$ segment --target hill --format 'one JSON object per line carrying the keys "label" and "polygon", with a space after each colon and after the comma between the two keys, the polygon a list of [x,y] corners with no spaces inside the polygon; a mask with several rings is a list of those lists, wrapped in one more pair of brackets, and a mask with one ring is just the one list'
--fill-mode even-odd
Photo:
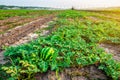
{"label": "hill", "polygon": [[55,8],[45,7],[39,7],[27,6],[10,6],[4,5],[0,5],[0,9],[30,9],[41,10],[46,9],[44,10],[53,9]]}

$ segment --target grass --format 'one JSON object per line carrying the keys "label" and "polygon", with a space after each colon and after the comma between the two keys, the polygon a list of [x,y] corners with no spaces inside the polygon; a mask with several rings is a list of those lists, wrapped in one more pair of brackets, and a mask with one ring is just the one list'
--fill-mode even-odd
{"label": "grass", "polygon": [[103,49],[99,47],[99,43],[103,43],[120,44],[120,29],[119,22],[117,21],[103,20],[99,19],[101,20],[96,22],[86,17],[90,17],[94,15],[98,15],[93,12],[83,11],[67,10],[57,15],[57,20],[51,25],[53,29],[52,33],[50,35],[43,37],[45,36],[40,36],[38,39],[25,44],[14,47],[11,47],[7,48],[4,54],[6,58],[8,57],[11,63],[11,65],[7,66],[3,66],[2,69],[6,71],[6,73],[10,74],[12,79],[34,79],[34,75],[39,72],[42,73],[49,71],[47,70],[52,70],[59,71],[69,67],[79,67],[79,68],[92,65],[96,65],[97,67],[105,72],[107,76],[111,77],[113,80],[117,80],[120,76],[120,64],[119,62],[114,60],[112,56],[112,55],[106,53]]}
{"label": "grass", "polygon": [[48,14],[50,14],[54,12],[55,11],[42,10],[0,10],[0,20],[3,20],[11,17],[15,17],[18,16],[28,18],[26,17],[31,18],[32,18],[45,15]]}

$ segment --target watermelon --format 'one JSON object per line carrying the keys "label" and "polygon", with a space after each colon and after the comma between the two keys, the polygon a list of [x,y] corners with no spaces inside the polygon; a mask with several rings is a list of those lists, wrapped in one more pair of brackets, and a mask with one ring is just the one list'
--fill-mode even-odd
{"label": "watermelon", "polygon": [[54,52],[55,52],[53,48],[49,47],[45,47],[47,48],[43,48],[41,51],[40,56],[43,60],[46,60],[51,59],[54,54]]}

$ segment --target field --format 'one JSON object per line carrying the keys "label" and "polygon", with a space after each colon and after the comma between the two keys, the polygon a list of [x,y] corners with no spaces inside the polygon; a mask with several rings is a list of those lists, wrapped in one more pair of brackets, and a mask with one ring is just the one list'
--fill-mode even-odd
{"label": "field", "polygon": [[[37,39],[27,43],[15,46],[5,47],[4,48],[4,52],[3,52],[6,60],[8,60],[9,61],[5,64],[1,65],[0,70],[0,79],[4,80],[5,79],[9,78],[9,80],[120,80],[120,54],[119,56],[120,50],[120,14],[119,9],[117,10],[90,10],[86,11],[72,10],[59,11],[56,13],[57,11],[47,11],[54,14],[52,14],[52,15],[56,14],[54,18],[56,19],[49,23],[47,30],[49,30],[49,34],[44,36],[39,36]],[[20,14],[27,17],[31,18],[32,21],[34,16],[30,17],[35,13],[34,11],[30,12],[32,14],[27,15],[25,10],[25,14],[20,13],[23,11],[17,12],[17,16]],[[39,16],[45,16],[49,14],[45,12],[47,14],[43,14],[42,15],[42,11],[38,11],[36,12],[41,13]],[[6,20],[6,17],[1,18]],[[10,17],[16,17],[11,15]],[[36,18],[39,18],[37,14]],[[40,34],[39,30],[37,34]],[[0,13],[0,15],[4,15],[2,14]],[[29,11],[26,12],[29,13]]]}
{"label": "field", "polygon": [[40,18],[41,17],[49,15],[53,13],[54,12],[56,11],[41,10],[40,11],[38,10],[0,10],[0,34],[2,34],[6,32],[10,29],[20,25],[23,25],[24,24],[32,21]]}

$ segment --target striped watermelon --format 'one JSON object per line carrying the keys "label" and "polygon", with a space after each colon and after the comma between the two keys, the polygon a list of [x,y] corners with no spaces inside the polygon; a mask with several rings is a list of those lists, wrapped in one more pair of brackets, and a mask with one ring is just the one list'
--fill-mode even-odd
{"label": "striped watermelon", "polygon": [[43,48],[41,51],[40,56],[43,60],[47,60],[52,58],[54,54],[54,52],[55,52],[53,48],[49,47],[45,47],[47,48]]}

